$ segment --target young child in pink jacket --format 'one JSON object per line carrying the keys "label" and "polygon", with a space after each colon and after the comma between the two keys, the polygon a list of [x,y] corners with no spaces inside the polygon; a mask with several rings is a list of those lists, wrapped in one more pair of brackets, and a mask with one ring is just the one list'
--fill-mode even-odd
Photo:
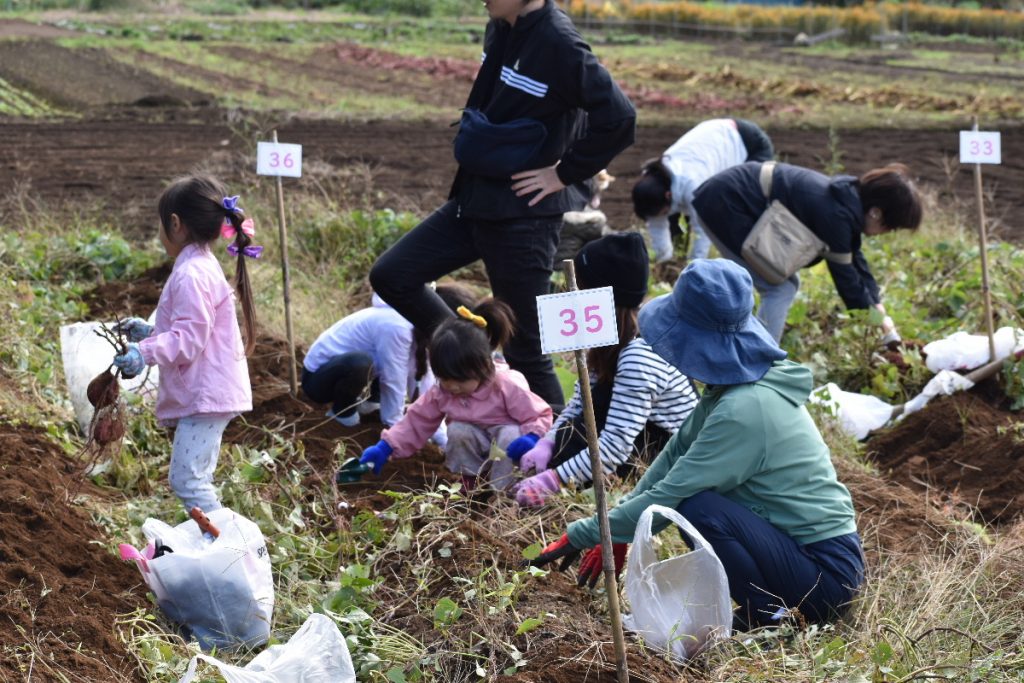
{"label": "young child in pink jacket", "polygon": [[[393,454],[397,458],[409,457],[422,448],[443,420],[447,422],[448,442],[445,451],[448,470],[461,475],[468,491],[475,488],[480,477],[494,490],[505,490],[514,483],[514,464],[552,425],[552,411],[549,405],[529,390],[525,377],[494,356],[494,350],[504,345],[515,327],[511,309],[499,300],[487,299],[476,306],[472,313],[464,307],[458,309],[459,316],[443,323],[432,336],[428,350],[430,365],[438,382],[410,406],[404,418],[389,429],[384,430],[380,441],[363,452],[360,462],[372,464],[376,474]],[[505,451],[508,457],[490,459],[492,442]]]}
{"label": "young child in pink jacket", "polygon": [[[189,511],[196,506],[207,512],[221,507],[213,481],[223,433],[231,418],[253,408],[246,356],[255,344],[255,316],[245,258],[258,258],[263,248],[252,245],[253,223],[237,205],[238,196],[228,197],[223,186],[210,176],[194,175],[175,180],[164,192],[157,205],[160,218],[159,239],[175,265],[160,297],[153,327],[137,317],[126,320],[119,325],[131,341],[125,354],[115,356],[114,363],[127,378],[141,373],[148,364],[160,366],[160,380],[155,413],[162,425],[175,426],[169,476],[170,486]],[[227,251],[238,258],[233,291],[211,247],[221,235],[230,241]],[[242,307],[246,341],[244,345],[235,310],[236,291]]]}

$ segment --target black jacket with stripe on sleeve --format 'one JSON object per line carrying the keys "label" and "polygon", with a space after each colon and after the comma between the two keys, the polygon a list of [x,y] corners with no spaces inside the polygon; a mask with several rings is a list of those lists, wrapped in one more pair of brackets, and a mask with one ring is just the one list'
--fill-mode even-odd
{"label": "black jacket with stripe on sleeve", "polygon": [[543,7],[518,18],[514,26],[496,19],[487,25],[482,64],[465,106],[481,110],[495,124],[522,118],[536,119],[544,124],[548,134],[534,169],[560,162],[556,172],[567,188],[545,198],[534,207],[527,206],[534,193],[518,198],[511,189],[512,180],[481,177],[459,168],[449,196],[459,204],[460,216],[494,221],[518,218],[554,216],[582,208],[588,197],[581,183],[608,166],[609,161],[634,142],[636,113],[632,105],[580,36],[567,15],[548,0]]}

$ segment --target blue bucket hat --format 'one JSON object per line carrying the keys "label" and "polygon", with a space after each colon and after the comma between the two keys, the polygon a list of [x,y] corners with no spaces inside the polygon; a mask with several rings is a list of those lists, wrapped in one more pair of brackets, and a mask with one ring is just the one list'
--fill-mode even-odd
{"label": "blue bucket hat", "polygon": [[641,308],[638,321],[641,335],[656,352],[685,375],[710,385],[729,385],[753,382],[764,376],[774,361],[784,359],[786,355],[763,325],[752,314],[754,301],[751,277],[744,268],[731,261],[723,259],[698,259],[691,263],[679,277],[672,292],[652,300]]}

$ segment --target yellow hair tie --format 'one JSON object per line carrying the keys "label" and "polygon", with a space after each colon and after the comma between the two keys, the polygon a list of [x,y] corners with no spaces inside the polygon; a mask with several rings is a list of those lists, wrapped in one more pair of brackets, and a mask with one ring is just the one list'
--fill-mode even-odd
{"label": "yellow hair tie", "polygon": [[473,313],[465,306],[459,306],[457,310],[458,315],[474,324],[484,330],[487,326],[487,321],[483,317]]}

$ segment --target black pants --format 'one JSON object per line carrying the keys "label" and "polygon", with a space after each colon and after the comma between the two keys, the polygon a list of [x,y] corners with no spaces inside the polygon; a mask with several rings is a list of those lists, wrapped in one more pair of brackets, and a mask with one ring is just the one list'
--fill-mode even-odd
{"label": "black pants", "polygon": [[[624,477],[632,473],[638,460],[649,464],[656,457],[668,442],[672,435],[666,430],[648,421],[634,441],[633,451],[629,458],[615,470],[619,477]],[[577,455],[582,450],[588,447],[585,419],[581,414],[562,427],[556,435],[556,445],[549,468],[554,468]],[[592,386],[592,397],[597,429],[599,433],[603,430],[611,404],[612,392],[612,383],[597,383]]]}
{"label": "black pants", "polygon": [[756,124],[750,121],[742,119],[734,119],[742,141],[747,151],[747,161],[769,161],[773,159],[774,155],[773,143],[765,131]]}
{"label": "black pants", "polygon": [[550,359],[541,352],[536,303],[536,296],[549,293],[549,280],[562,217],[527,218],[497,222],[460,218],[455,201],[448,201],[378,258],[369,275],[372,287],[384,300],[424,333],[429,334],[453,313],[426,284],[478,260],[483,260],[494,296],[508,304],[516,315],[517,323],[514,335],[503,351],[510,367],[524,373],[532,391],[553,406],[562,406],[564,398]]}
{"label": "black pants", "polygon": [[318,403],[331,403],[333,412],[337,415],[348,416],[355,412],[355,407],[365,393],[370,382],[373,365],[371,355],[359,352],[349,352],[331,358],[314,372],[304,368],[301,382],[304,393],[312,400]]}

